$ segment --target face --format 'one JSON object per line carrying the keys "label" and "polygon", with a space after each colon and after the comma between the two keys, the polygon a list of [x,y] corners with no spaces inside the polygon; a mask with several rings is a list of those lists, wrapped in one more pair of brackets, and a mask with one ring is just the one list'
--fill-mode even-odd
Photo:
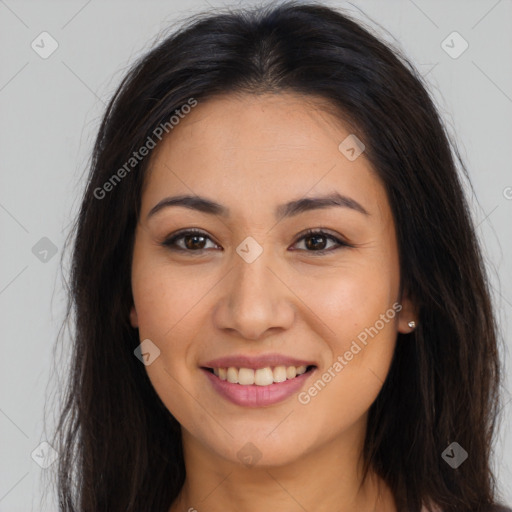
{"label": "face", "polygon": [[[385,190],[363,153],[354,159],[354,138],[338,149],[351,132],[309,99],[292,94],[216,98],[197,105],[154,150],[142,197],[140,220],[136,229],[131,279],[134,303],[130,317],[132,326],[139,329],[140,341],[150,339],[150,363],[144,367],[162,402],[181,424],[184,441],[223,461],[259,460],[259,464],[278,465],[292,462],[339,440],[364,436],[367,411],[379,393],[388,372],[398,332],[410,332],[407,322],[416,318],[407,297],[399,297],[400,275],[395,228]],[[186,195],[199,197],[218,205],[170,204],[166,199]],[[298,201],[329,196],[334,200],[328,203]]]}

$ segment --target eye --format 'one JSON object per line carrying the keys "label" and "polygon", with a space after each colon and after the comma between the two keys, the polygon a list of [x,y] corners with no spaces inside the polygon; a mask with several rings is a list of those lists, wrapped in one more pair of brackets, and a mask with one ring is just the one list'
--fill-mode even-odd
{"label": "eye", "polygon": [[[321,254],[333,251],[343,246],[347,247],[351,247],[349,244],[330,234],[320,229],[308,229],[306,233],[297,240],[296,244],[301,241],[305,240],[306,251]],[[335,246],[328,249],[325,248],[327,239],[334,242]],[[307,250],[312,249],[314,250]]]}
{"label": "eye", "polygon": [[[199,253],[206,249],[207,241],[212,239],[206,234],[200,230],[191,229],[179,232],[164,240],[161,245],[170,249],[179,251]],[[309,229],[296,241],[294,245],[301,241],[306,241],[305,245],[306,249],[300,249],[310,252],[321,254],[335,250],[341,247],[353,247],[347,243],[321,229]],[[335,246],[328,249],[325,248],[328,240],[334,242]],[[219,247],[214,242],[213,246]],[[176,242],[185,242],[182,244]]]}
{"label": "eye", "polygon": [[[200,252],[205,249],[205,240],[211,240],[209,236],[199,230],[191,229],[185,231],[181,231],[162,242],[162,245],[171,249],[189,252]],[[184,246],[178,244],[175,242],[184,240]]]}

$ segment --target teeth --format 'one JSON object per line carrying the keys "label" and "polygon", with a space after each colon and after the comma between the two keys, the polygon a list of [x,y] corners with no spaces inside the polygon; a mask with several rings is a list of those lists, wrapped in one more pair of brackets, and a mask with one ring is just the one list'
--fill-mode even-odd
{"label": "teeth", "polygon": [[255,383],[255,372],[251,369],[244,368],[240,368],[238,371],[238,383],[242,385],[251,385]]}
{"label": "teeth", "polygon": [[287,377],[287,372],[286,367],[282,366],[278,366],[274,368],[273,373],[273,381],[276,382],[282,382],[286,381]]}
{"label": "teeth", "polygon": [[302,374],[306,372],[307,367],[303,365],[304,366],[301,366],[297,367],[297,373],[298,375]]}
{"label": "teeth", "polygon": [[237,369],[233,367],[229,367],[227,370],[227,381],[231,383],[238,383],[238,371]]}
{"label": "teeth", "polygon": [[295,377],[297,373],[296,371],[296,367],[292,366],[288,366],[286,370],[286,375],[287,379],[291,379]]}
{"label": "teeth", "polygon": [[249,370],[255,374],[254,381],[256,385],[263,386],[269,385],[274,382],[272,369],[269,366],[264,368],[258,369],[254,372],[253,370]]}
{"label": "teeth", "polygon": [[292,366],[277,366],[273,368],[268,367],[257,369],[229,367],[230,368],[214,368],[212,372],[222,380],[226,380],[232,384],[267,386],[273,383],[277,383],[292,379],[306,372],[307,367],[303,365],[298,367]]}

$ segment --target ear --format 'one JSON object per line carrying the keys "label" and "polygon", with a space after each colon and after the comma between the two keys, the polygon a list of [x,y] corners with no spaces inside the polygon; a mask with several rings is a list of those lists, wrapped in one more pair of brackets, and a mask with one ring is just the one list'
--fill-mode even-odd
{"label": "ear", "polygon": [[[402,308],[399,313],[398,322],[398,331],[405,334],[413,332],[417,328],[418,324],[418,311],[416,305],[409,295],[405,290],[401,302]],[[408,323],[412,321],[416,322],[416,326],[411,328]]]}
{"label": "ear", "polygon": [[130,312],[130,321],[131,325],[133,328],[137,328],[139,327],[138,322],[138,318],[137,313],[135,307],[135,305],[132,305]]}

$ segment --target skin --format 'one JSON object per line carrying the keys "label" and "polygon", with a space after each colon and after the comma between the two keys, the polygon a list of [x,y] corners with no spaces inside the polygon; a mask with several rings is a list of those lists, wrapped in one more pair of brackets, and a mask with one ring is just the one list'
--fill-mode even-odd
{"label": "skin", "polygon": [[[195,510],[209,512],[243,510],[249,512],[265,510],[332,512],[397,511],[390,489],[374,474],[361,485],[361,460],[368,410],[378,395],[388,372],[398,332],[409,333],[408,322],[417,318],[413,303],[399,294],[400,272],[395,228],[385,190],[364,154],[350,162],[337,147],[351,132],[310,97],[283,93],[219,97],[198,104],[153,151],[142,197],[140,221],[137,225],[131,277],[134,303],[130,316],[131,325],[139,329],[140,340],[151,339],[161,353],[146,369],[153,386],[167,408],[181,424],[187,476],[181,493],[169,512]],[[316,376],[301,391],[308,388],[348,350],[353,340],[397,302],[403,307],[308,404],[299,403],[296,394],[272,406],[251,408],[235,405],[216,393],[199,367],[210,359],[233,354],[259,354],[275,352],[317,362]],[[305,212],[276,222],[274,207],[294,199],[335,192],[354,198],[369,212],[369,216],[348,208],[332,207]],[[225,218],[177,206],[164,208],[148,219],[148,213],[163,197],[197,193],[230,208],[231,215]],[[197,241],[180,238],[176,243],[189,252],[182,252],[160,245],[170,235],[185,228],[198,228],[209,238]],[[339,246],[328,238],[301,238],[303,230],[325,228],[328,233],[353,245],[318,255],[315,251]],[[264,250],[256,260],[248,264],[235,250],[250,235]],[[236,453],[250,441],[262,456],[253,467],[243,466]]]}

